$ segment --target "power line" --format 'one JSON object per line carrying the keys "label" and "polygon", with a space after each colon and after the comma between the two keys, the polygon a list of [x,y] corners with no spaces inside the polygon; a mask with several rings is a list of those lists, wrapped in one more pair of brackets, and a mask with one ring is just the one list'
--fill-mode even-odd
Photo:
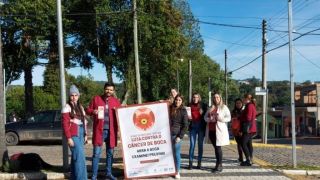
{"label": "power line", "polygon": [[256,29],[260,29],[262,28],[251,26],[235,25],[229,24],[217,23],[213,22],[209,22],[198,20],[194,20],[194,21],[204,24],[206,24],[218,26],[233,27],[241,28]]}
{"label": "power line", "polygon": [[[238,25],[226,24],[220,23],[210,22],[198,20],[193,20],[199,23],[211,25],[218,26],[230,27],[237,28],[241,28],[254,29],[261,30],[261,27],[250,26]],[[282,30],[266,29],[269,31],[279,32],[284,33],[288,33],[288,31]],[[295,34],[300,34],[300,35],[304,33],[292,32]],[[320,35],[320,34],[313,34],[309,33],[308,35]]]}
{"label": "power line", "polygon": [[293,49],[302,57],[310,63],[319,69],[320,69],[320,66],[316,64],[306,57],[299,51],[295,48]]}
{"label": "power line", "polygon": [[[314,32],[320,30],[320,28],[316,28],[318,29],[312,30],[310,31],[300,35],[300,36],[297,37],[292,40],[294,41],[301,38],[302,37],[309,34],[309,33]],[[272,51],[280,48],[287,45],[289,42],[287,42],[281,45],[271,49],[266,52],[267,53],[271,52]]]}
{"label": "power line", "polygon": [[203,38],[204,37],[217,41],[229,44],[241,46],[255,47],[259,47],[259,46],[247,44],[244,44],[233,42],[222,40],[210,37],[211,36],[204,36],[203,34]]}
{"label": "power line", "polygon": [[[303,10],[306,6],[311,4],[317,2],[316,0],[312,2],[308,1],[308,3],[305,1],[299,1],[295,4],[292,5],[294,5],[293,9],[296,14]],[[304,22],[297,26],[296,25],[297,30],[299,30],[308,26],[311,23],[307,24],[305,23],[307,22],[314,19],[316,16],[318,19],[317,15],[311,18],[307,19],[308,20]],[[283,38],[287,36],[287,34],[283,35],[285,36],[280,36],[280,38],[279,39],[273,38],[271,38],[269,44],[272,44],[274,42],[278,41],[278,40]],[[275,23],[268,23],[268,26],[275,26]],[[283,22],[284,21],[278,21],[280,22],[276,24],[279,24]],[[286,16],[286,13],[282,14],[285,16]],[[283,18],[286,19],[288,18]],[[287,27],[286,25],[285,27]],[[316,26],[315,28],[317,28]]]}
{"label": "power line", "polygon": [[[249,62],[243,65],[238,68],[235,69],[231,71],[228,72],[231,73],[232,73],[243,68],[248,65],[252,63],[261,57],[262,57],[262,54],[260,55]],[[307,32],[293,39],[293,41],[294,41],[306,35],[308,35],[308,33],[310,33],[320,30],[320,28],[317,28],[317,29]],[[280,48],[287,45],[290,42],[287,42],[283,44],[272,49],[266,51],[266,54],[270,52]]]}
{"label": "power line", "polygon": [[[71,13],[67,13],[63,15],[66,16],[82,16],[95,15],[93,16],[98,15],[108,15],[117,14],[128,13],[132,13],[132,11],[131,10],[127,10],[125,11],[120,11],[106,12],[102,13],[88,12]],[[46,15],[50,16],[47,14],[4,14],[1,16],[6,17],[36,17],[40,15],[44,16]]]}

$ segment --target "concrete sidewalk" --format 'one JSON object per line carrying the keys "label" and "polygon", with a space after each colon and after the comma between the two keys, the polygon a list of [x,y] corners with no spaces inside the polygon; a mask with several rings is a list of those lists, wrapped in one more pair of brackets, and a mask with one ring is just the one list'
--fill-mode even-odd
{"label": "concrete sidewalk", "polygon": [[[258,139],[254,141],[258,142],[254,146],[254,166],[250,167],[240,167],[236,160],[237,158],[236,144],[232,144],[228,146],[223,147],[223,165],[224,169],[222,173],[215,174],[211,173],[211,169],[214,167],[215,161],[213,148],[211,144],[205,144],[204,147],[203,169],[199,170],[196,169],[192,170],[187,170],[188,160],[189,140],[185,137],[182,146],[182,163],[181,178],[184,179],[237,179],[289,179],[285,174],[303,175],[303,177],[320,177],[320,170],[291,170],[291,139],[277,139],[269,140],[267,145],[260,144]],[[62,147],[60,144],[52,145],[40,143],[42,144],[9,146],[8,149],[10,155],[20,152],[28,153],[31,152],[38,153],[46,162],[61,168],[56,172],[34,172],[4,173],[0,173],[0,179],[68,179],[68,173],[61,172],[62,166]],[[310,139],[306,138],[298,138],[297,141],[297,158],[298,164],[308,167],[320,167],[320,157],[318,154],[320,151],[320,139],[314,138]],[[118,146],[115,151],[115,161],[116,165],[114,169],[115,174],[121,179],[123,179],[123,172],[121,152],[121,146]],[[91,166],[92,144],[87,144],[86,149],[87,164],[89,175],[91,170]],[[103,173],[105,158],[105,153],[101,159],[101,178],[103,178]],[[273,170],[281,166],[288,166],[283,170]],[[171,177],[164,177],[164,179],[171,179]],[[198,155],[196,151],[194,155]]]}

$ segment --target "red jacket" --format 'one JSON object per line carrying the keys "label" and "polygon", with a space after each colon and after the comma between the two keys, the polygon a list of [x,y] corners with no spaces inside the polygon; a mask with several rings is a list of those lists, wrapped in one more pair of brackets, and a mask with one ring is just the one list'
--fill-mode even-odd
{"label": "red jacket", "polygon": [[[71,108],[69,104],[65,104],[67,105],[62,109],[61,113],[62,115],[62,125],[64,133],[67,139],[72,137],[73,136],[78,136],[78,124],[72,122],[73,120],[70,116]],[[84,125],[85,130],[85,134],[87,134],[86,129],[87,131],[87,122],[85,122],[85,127]],[[82,108],[84,115],[85,115],[83,108]]]}
{"label": "red jacket", "polygon": [[246,104],[245,108],[242,112],[240,117],[240,121],[243,122],[251,122],[251,126],[249,130],[249,133],[256,133],[257,129],[256,128],[256,108],[254,104],[253,103],[249,103],[247,104]]}
{"label": "red jacket", "polygon": [[[93,115],[93,111],[98,109],[98,106],[102,106],[105,108],[106,103],[105,98],[104,96],[95,96],[90,103],[88,108],[86,110],[87,114],[92,116],[93,120],[93,131],[92,142],[94,146],[102,146],[103,142],[103,133],[104,119],[98,119],[98,115],[94,114]],[[114,148],[117,144],[117,138],[118,126],[115,113],[115,108],[119,107],[121,105],[119,101],[119,100],[114,97],[109,97],[108,99],[109,115],[109,119],[110,125],[109,123],[110,133],[110,139],[109,143],[110,148]]]}

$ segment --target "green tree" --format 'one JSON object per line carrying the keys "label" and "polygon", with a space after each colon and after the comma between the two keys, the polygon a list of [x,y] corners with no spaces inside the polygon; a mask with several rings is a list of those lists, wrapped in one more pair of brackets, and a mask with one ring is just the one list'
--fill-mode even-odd
{"label": "green tree", "polygon": [[290,104],[290,95],[291,97],[290,90],[290,86],[289,81],[271,81],[273,82],[268,82],[268,106],[271,107],[278,107],[289,106]]}
{"label": "green tree", "polygon": [[[93,60],[103,64],[106,68],[108,81],[112,81],[112,74],[116,74],[119,78],[123,80],[125,92],[122,99],[126,101],[133,102],[135,95],[135,74],[133,50],[133,43],[132,12],[131,14],[132,5],[130,1],[125,0],[121,1],[117,0],[91,1],[73,0],[71,12],[89,13],[89,16],[75,16],[69,18],[74,22],[72,26],[75,27],[73,33],[75,38],[73,42],[78,49],[83,51],[76,55],[78,59],[83,58],[87,59],[87,64],[91,64]],[[165,94],[170,86],[163,83],[164,80],[171,79],[174,74],[173,66],[177,53],[184,41],[183,35],[179,31],[182,22],[179,12],[173,8],[172,1],[138,1],[138,22],[140,65],[142,84],[142,90],[145,100],[149,101],[157,99]]]}
{"label": "green tree", "polygon": [[10,114],[14,112],[20,117],[22,117],[25,115],[25,111],[24,106],[25,108],[24,99],[24,87],[22,86],[9,86],[6,93],[6,108],[7,114]]}
{"label": "green tree", "polygon": [[49,33],[48,29],[55,27],[55,21],[51,21],[56,18],[55,9],[55,1],[52,0],[48,1],[40,0],[42,1],[14,0],[9,0],[4,8],[5,20],[4,27],[8,36],[6,45],[8,46],[7,49],[11,47],[17,47],[18,51],[15,56],[12,51],[7,51],[5,56],[8,57],[8,64],[14,60],[17,68],[16,72],[24,72],[25,88],[25,110],[27,113],[31,113],[34,111],[33,100],[33,95],[32,72],[33,68],[38,64],[39,66],[38,57],[44,54],[40,52],[39,43],[45,41],[46,37]]}
{"label": "green tree", "polygon": [[102,95],[104,92],[104,83],[100,83],[93,81],[93,77],[91,76],[87,77],[83,76],[74,77],[69,75],[68,86],[67,90],[69,90],[70,85],[73,84],[77,86],[80,92],[80,100],[84,107],[87,107],[92,99],[95,95]]}

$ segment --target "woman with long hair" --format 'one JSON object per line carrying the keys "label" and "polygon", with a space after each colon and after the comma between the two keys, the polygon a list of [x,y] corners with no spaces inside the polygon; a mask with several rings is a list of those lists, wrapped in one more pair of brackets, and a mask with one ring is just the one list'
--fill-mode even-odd
{"label": "woman with long hair", "polygon": [[173,104],[175,98],[179,93],[177,89],[176,88],[172,88],[171,87],[169,96],[168,100],[170,105]]}
{"label": "woman with long hair", "polygon": [[189,105],[191,109],[191,116],[192,118],[189,126],[190,136],[189,160],[189,169],[193,169],[193,164],[194,152],[196,144],[197,138],[198,140],[198,158],[197,169],[201,169],[201,164],[203,153],[203,147],[204,139],[205,135],[206,123],[204,120],[204,115],[207,109],[206,105],[201,102],[201,97],[199,93],[193,93],[192,97],[192,101]]}
{"label": "woman with long hair", "polygon": [[241,114],[240,119],[241,125],[241,129],[242,139],[241,137],[242,148],[246,158],[246,161],[241,163],[240,165],[243,166],[250,166],[252,165],[253,153],[252,138],[256,133],[256,106],[255,99],[253,99],[251,94],[245,94],[243,100],[245,107]]}
{"label": "woman with long hair", "polygon": [[184,106],[183,105],[183,97],[179,94],[175,96],[173,103],[170,107],[170,123],[172,139],[172,143],[175,154],[175,156],[176,168],[178,172],[175,177],[175,178],[179,179],[180,177],[181,154],[181,142],[183,138],[186,133],[188,125],[188,117],[187,112]]}
{"label": "woman with long hair", "polygon": [[78,102],[80,94],[78,89],[75,85],[71,85],[69,92],[69,101],[62,110],[62,121],[64,134],[66,137],[68,145],[71,151],[71,173],[70,180],[83,180],[87,179],[86,159],[85,158],[84,145],[87,141],[86,125],[87,123],[85,119],[85,112],[83,107],[79,101]]}
{"label": "woman with long hair", "polygon": [[229,122],[231,118],[230,112],[228,108],[223,102],[221,95],[217,93],[213,93],[212,99],[213,103],[214,104],[210,107],[206,113],[205,117],[205,121],[209,123],[208,124],[207,126],[208,130],[209,138],[213,145],[215,152],[216,160],[216,164],[212,171],[213,173],[222,172],[222,160],[223,156],[222,151],[222,146],[228,145],[230,144],[229,139],[229,135],[228,131],[227,122]]}
{"label": "woman with long hair", "polygon": [[244,107],[241,99],[239,98],[237,98],[234,102],[234,108],[232,111],[231,116],[232,118],[231,123],[231,127],[232,133],[234,137],[237,144],[238,156],[238,160],[241,164],[243,161],[243,155],[241,139],[241,132],[240,134],[241,128],[240,117]]}

